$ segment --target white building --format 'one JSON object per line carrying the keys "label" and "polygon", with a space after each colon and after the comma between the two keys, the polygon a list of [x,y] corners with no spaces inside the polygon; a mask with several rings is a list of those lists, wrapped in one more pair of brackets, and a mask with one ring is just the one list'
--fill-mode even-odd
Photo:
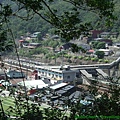
{"label": "white building", "polygon": [[44,87],[48,86],[48,84],[46,84],[41,80],[29,80],[25,81],[23,83],[23,81],[18,83],[18,85],[24,86],[25,83],[26,88],[29,89],[33,88],[38,89],[40,89]]}
{"label": "white building", "polygon": [[108,56],[113,54],[113,51],[109,49],[100,49],[97,51],[103,51],[105,56]]}
{"label": "white building", "polygon": [[74,80],[76,76],[76,71],[70,69],[70,67],[66,65],[66,66],[61,67],[59,66],[39,66],[37,67],[38,73],[38,77],[42,78],[40,77],[44,76],[53,80],[58,80],[60,82],[69,82]]}

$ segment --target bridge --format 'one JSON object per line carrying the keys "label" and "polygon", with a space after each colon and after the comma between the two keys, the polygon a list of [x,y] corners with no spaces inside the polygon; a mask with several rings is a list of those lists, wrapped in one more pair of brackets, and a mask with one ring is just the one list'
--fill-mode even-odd
{"label": "bridge", "polygon": [[[120,59],[120,57],[117,58],[117,59],[110,63],[104,64],[99,64],[85,65],[78,65],[70,66],[70,68],[84,69],[92,68],[90,69],[98,68],[99,70],[97,71],[100,72],[102,75],[103,73],[103,71],[102,73],[100,69],[104,69],[108,70],[108,76],[111,76],[110,70],[113,68],[113,73],[119,69]],[[113,76],[113,75],[112,74],[112,76]]]}

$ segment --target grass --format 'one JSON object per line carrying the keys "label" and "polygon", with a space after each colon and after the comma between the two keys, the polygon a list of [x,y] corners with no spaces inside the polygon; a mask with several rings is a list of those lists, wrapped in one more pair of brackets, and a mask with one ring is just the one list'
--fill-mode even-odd
{"label": "grass", "polygon": [[[16,108],[15,99],[11,97],[4,97],[0,96],[0,98],[2,101],[3,108],[5,113],[8,114],[8,113],[13,116],[17,114],[16,113],[14,110],[12,111],[9,109],[11,108],[15,109]],[[23,114],[25,110],[26,109],[22,108],[22,106],[19,106],[21,107],[21,111]],[[45,107],[46,106],[39,106],[42,111]],[[29,104],[33,104],[31,103],[35,104],[31,101],[29,101]],[[23,103],[25,102],[21,102],[21,104]],[[11,112],[10,113],[10,111],[11,111]]]}
{"label": "grass", "polygon": [[4,110],[6,110],[10,107],[8,106],[15,106],[14,102],[14,98],[8,97],[0,97],[1,98]]}
{"label": "grass", "polygon": [[[11,97],[4,97],[0,96],[0,98],[2,101],[3,108],[5,113],[10,115],[11,116],[19,116],[16,111],[18,109],[15,109],[17,105],[16,106],[15,99]],[[43,104],[41,106],[37,106],[41,109],[39,110],[44,110],[42,109],[47,108],[47,106]],[[27,110],[22,107],[24,106],[20,106],[20,110],[22,113],[23,115],[24,113],[24,112]],[[29,104],[33,104],[31,103],[35,104],[37,104],[31,101],[29,101]],[[67,116],[70,116],[68,115],[70,114],[66,113]],[[13,111],[11,108],[11,107],[14,109]],[[21,102],[19,103],[23,103],[25,102]]]}
{"label": "grass", "polygon": [[[0,95],[0,97],[2,101],[3,108],[5,113],[8,114],[9,112],[10,107],[16,108],[15,107],[15,102],[14,98],[10,97],[1,97]],[[15,115],[15,114],[11,112],[10,115]]]}

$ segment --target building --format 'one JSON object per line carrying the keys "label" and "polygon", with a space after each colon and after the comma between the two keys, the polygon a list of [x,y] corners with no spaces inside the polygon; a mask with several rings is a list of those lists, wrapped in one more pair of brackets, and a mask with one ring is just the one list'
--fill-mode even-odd
{"label": "building", "polygon": [[32,49],[42,46],[41,45],[40,43],[29,43],[29,46],[28,44],[27,48]]}
{"label": "building", "polygon": [[86,44],[78,44],[78,46],[83,48],[85,50],[90,50],[91,49],[90,45]]}
{"label": "building", "polygon": [[109,49],[100,49],[97,51],[103,51],[105,56],[108,56],[113,54],[113,51]]}
{"label": "building", "polygon": [[103,38],[117,38],[119,34],[118,32],[102,32],[101,34],[100,32],[100,37]]}
{"label": "building", "polygon": [[38,34],[42,33],[40,32],[35,32],[29,37],[33,38],[37,38]]}
{"label": "building", "polygon": [[55,92],[56,91],[68,85],[68,83],[61,83],[57,84],[50,86],[50,89]]}
{"label": "building", "polygon": [[28,41],[23,40],[19,40],[19,48],[26,47],[28,47],[29,43]]}
{"label": "building", "polygon": [[104,38],[95,38],[94,41],[105,42],[107,45],[112,46],[113,43],[112,40]]}
{"label": "building", "polygon": [[63,44],[60,48],[60,52],[62,48],[64,50],[69,50],[72,46],[73,43],[69,43],[71,42]]}
{"label": "building", "polygon": [[8,78],[12,79],[13,78],[25,78],[25,74],[22,72],[21,72],[14,70],[8,70],[6,74],[7,74]]}
{"label": "building", "polygon": [[48,84],[46,84],[41,80],[27,80],[23,82],[24,81],[22,81],[18,83],[17,84],[21,86],[24,86],[25,83],[26,88],[30,90],[32,88],[36,89],[40,89],[44,87],[48,86]]}
{"label": "building", "polygon": [[100,34],[100,33],[104,32],[101,30],[91,30],[90,33],[93,39],[94,38],[98,38]]}
{"label": "building", "polygon": [[3,70],[1,68],[0,70],[0,80],[5,79],[5,74]]}
{"label": "building", "polygon": [[54,78],[54,80],[58,80],[60,82],[69,82],[74,80],[76,76],[76,71],[70,69],[70,66],[66,66],[68,65],[61,67],[63,66],[36,66],[37,68],[38,73],[38,77],[42,78],[40,77],[44,76],[53,80]]}
{"label": "building", "polygon": [[118,42],[119,43],[116,43],[113,45],[119,48],[120,48],[120,43]]}

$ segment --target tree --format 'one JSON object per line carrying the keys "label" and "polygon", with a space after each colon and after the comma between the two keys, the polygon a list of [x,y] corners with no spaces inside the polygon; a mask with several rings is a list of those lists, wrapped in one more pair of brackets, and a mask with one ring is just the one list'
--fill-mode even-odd
{"label": "tree", "polygon": [[92,48],[95,48],[96,50],[97,44],[100,42],[98,41],[92,41],[91,44]]}
{"label": "tree", "polygon": [[0,28],[1,29],[0,32],[0,53],[6,51],[11,51],[13,48],[13,41],[9,40],[7,37],[7,31],[2,30],[2,28]]}
{"label": "tree", "polygon": [[98,49],[105,49],[105,47],[106,43],[104,42],[99,42],[96,47]]}
{"label": "tree", "polygon": [[[2,23],[7,22],[7,24],[10,20],[10,18],[18,17],[19,18],[27,21],[32,19],[36,15],[43,19],[45,21],[52,25],[55,29],[55,34],[57,34],[63,39],[67,42],[73,39],[74,38],[80,38],[78,37],[82,34],[88,35],[89,34],[89,30],[93,29],[93,27],[92,22],[84,22],[84,20],[80,17],[82,13],[87,11],[88,12],[92,13],[92,15],[96,16],[98,21],[103,23],[102,24],[105,26],[111,26],[114,21],[116,18],[113,11],[114,11],[114,1],[112,0],[107,1],[105,0],[100,1],[96,0],[83,0],[85,1],[79,0],[80,1],[72,0],[65,0],[59,1],[64,5],[68,4],[66,5],[71,6],[65,9],[59,14],[58,15],[59,8],[54,8],[54,4],[57,2],[54,0],[29,0],[31,1],[26,0],[22,1],[23,0],[11,0],[13,5],[14,2],[16,4],[15,9],[11,6],[11,2],[7,2],[7,0],[6,0],[4,5],[1,2],[1,21]],[[24,10],[24,13],[21,14],[21,11]],[[23,21],[23,26],[21,27],[25,26],[25,24]],[[105,4],[100,4],[103,3]]]}
{"label": "tree", "polygon": [[[31,1],[26,0],[22,1],[23,0],[10,0],[17,5],[16,9],[14,9],[8,4],[9,2],[6,4],[5,5],[1,4],[2,10],[2,15],[8,20],[10,17],[15,16],[16,16],[25,20],[28,20],[34,17],[35,13],[36,14],[43,19],[49,23],[56,28],[57,28],[56,32],[60,34],[58,35],[61,35],[61,37],[66,39],[66,41],[69,41],[75,37],[79,37],[81,33],[85,33],[89,30],[92,29],[91,23],[84,23],[84,22],[79,16],[81,15],[81,11],[85,11],[94,13],[95,16],[104,23],[107,25],[111,26],[112,22],[117,18],[113,15],[114,7],[114,1],[112,0],[107,1],[105,0],[100,1],[96,0],[83,0],[85,1],[79,0],[80,1],[72,0],[64,0],[60,2],[66,3],[70,6],[69,10],[67,9],[64,10],[63,13],[62,13],[58,15],[58,11],[56,7],[55,9],[53,6],[55,4],[55,0],[29,0]],[[24,15],[19,14],[22,9],[24,10]],[[103,3],[105,4],[100,4]]]}
{"label": "tree", "polygon": [[99,59],[103,59],[104,57],[104,52],[102,51],[96,51],[96,53],[95,53]]}
{"label": "tree", "polygon": [[93,48],[98,49],[105,49],[105,42],[96,41],[92,41],[91,44]]}

